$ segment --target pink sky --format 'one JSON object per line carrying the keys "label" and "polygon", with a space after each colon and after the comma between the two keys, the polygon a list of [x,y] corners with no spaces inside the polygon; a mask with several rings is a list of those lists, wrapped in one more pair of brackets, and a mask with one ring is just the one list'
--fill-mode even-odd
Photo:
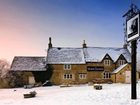
{"label": "pink sky", "polygon": [[[12,60],[14,56],[22,55],[25,56],[34,56],[38,55],[39,56],[43,55],[45,51],[45,47],[48,47],[46,42],[46,46],[44,46],[44,49],[40,49],[39,46],[40,46],[39,44],[38,37],[35,36],[36,31],[35,31],[31,28],[30,23],[28,24],[29,21],[25,19],[20,18],[20,19],[15,16],[12,15],[14,14],[5,14],[8,12],[4,12],[0,14],[0,32],[0,58],[4,58],[10,61]],[[9,11],[8,13],[10,13]]]}

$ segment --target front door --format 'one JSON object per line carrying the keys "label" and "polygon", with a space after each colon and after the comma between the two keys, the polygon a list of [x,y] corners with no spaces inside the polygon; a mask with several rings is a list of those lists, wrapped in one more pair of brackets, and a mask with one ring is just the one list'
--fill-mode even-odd
{"label": "front door", "polygon": [[125,83],[131,83],[131,71],[125,71]]}

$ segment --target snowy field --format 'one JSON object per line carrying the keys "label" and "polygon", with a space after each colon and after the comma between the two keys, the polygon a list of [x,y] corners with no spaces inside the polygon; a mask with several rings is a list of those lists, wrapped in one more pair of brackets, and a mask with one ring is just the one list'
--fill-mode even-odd
{"label": "snowy field", "polygon": [[[94,90],[92,86],[84,85],[77,86],[71,87],[60,88],[59,86],[45,87],[41,87],[29,89],[18,88],[12,89],[0,89],[0,105],[140,105],[140,83],[138,83],[137,88],[138,95],[138,99],[136,100],[131,100],[131,96],[130,98],[131,93],[131,91],[130,93],[131,88],[130,84],[103,84],[103,89],[101,90]],[[37,96],[33,98],[24,99],[23,94],[27,93],[34,90],[37,92]],[[14,91],[15,90],[17,91]]]}

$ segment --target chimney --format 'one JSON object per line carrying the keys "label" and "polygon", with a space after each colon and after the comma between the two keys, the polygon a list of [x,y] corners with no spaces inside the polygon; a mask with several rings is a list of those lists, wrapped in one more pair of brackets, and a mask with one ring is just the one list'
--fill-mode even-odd
{"label": "chimney", "polygon": [[48,49],[52,48],[51,37],[49,37],[49,40]]}
{"label": "chimney", "polygon": [[87,48],[87,46],[85,42],[85,40],[83,40],[83,48]]}
{"label": "chimney", "polygon": [[124,49],[127,49],[128,44],[127,46],[126,42],[123,46]]}

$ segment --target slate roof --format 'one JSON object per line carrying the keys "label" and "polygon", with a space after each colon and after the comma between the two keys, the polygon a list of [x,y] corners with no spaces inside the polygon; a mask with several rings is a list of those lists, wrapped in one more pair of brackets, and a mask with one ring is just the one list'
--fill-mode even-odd
{"label": "slate roof", "polygon": [[82,48],[53,48],[55,47],[52,48],[48,50],[47,59],[47,63],[50,64],[85,64],[85,62],[83,50]]}
{"label": "slate roof", "polygon": [[79,48],[69,48],[53,47],[48,50],[47,59],[47,63],[50,64],[83,64],[87,62],[101,62],[105,55],[107,54],[111,57],[114,62],[116,62],[120,55],[122,54],[125,58],[128,61],[126,62],[131,62],[131,56],[129,51],[127,50],[129,49],[119,48],[102,47],[95,47]]}
{"label": "slate roof", "polygon": [[128,63],[120,66],[111,73],[115,73],[116,74],[117,73],[121,70],[126,66],[127,66]]}
{"label": "slate roof", "polygon": [[121,48],[117,48],[103,47],[87,47],[89,48],[84,48],[84,50],[85,58],[86,62],[101,62],[103,58],[104,58],[107,53],[115,63],[121,54],[125,57],[125,59],[128,61],[126,62],[131,62],[131,56],[129,51],[128,50],[128,49]]}
{"label": "slate roof", "polygon": [[14,57],[11,67],[11,70],[14,71],[46,71],[45,65],[46,67],[46,60],[45,62],[46,57],[31,57],[21,56],[18,56]]}

